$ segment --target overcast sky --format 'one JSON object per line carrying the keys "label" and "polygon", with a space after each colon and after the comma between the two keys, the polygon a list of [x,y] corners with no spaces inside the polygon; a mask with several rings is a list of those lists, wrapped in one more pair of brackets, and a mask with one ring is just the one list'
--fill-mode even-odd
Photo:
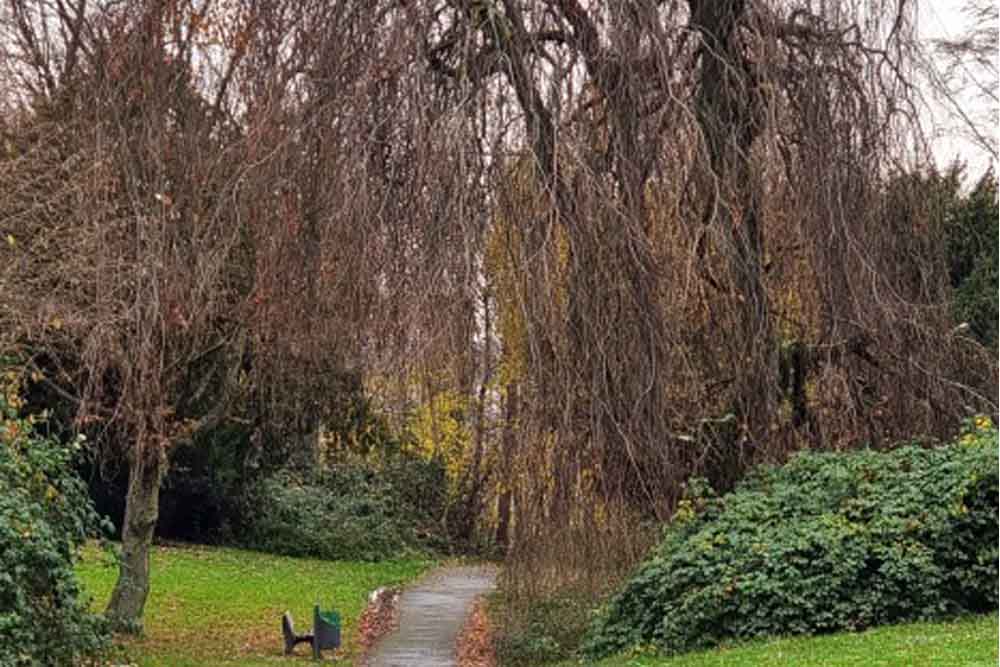
{"label": "overcast sky", "polygon": [[[934,133],[933,149],[938,166],[946,166],[957,157],[968,163],[967,178],[978,178],[985,170],[991,161],[989,155],[969,141],[961,137],[955,130],[955,124],[948,118],[948,114],[939,109],[932,114],[931,129]],[[921,37],[926,40],[945,38],[955,38],[969,29],[969,19],[962,10],[965,0],[928,0],[919,4],[918,25]],[[967,112],[974,116],[989,111],[988,107],[980,100],[967,96],[961,100]],[[998,119],[994,111],[990,132],[997,133]]]}

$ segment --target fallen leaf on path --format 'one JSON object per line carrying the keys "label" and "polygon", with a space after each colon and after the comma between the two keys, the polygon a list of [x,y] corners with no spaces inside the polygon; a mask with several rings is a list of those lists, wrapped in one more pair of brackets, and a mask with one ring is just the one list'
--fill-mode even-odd
{"label": "fallen leaf on path", "polygon": [[358,633],[362,657],[375,645],[379,639],[395,629],[398,622],[398,601],[400,593],[395,589],[386,588],[376,590],[370,595],[368,604],[361,616],[358,623]]}
{"label": "fallen leaf on path", "polygon": [[458,667],[496,667],[496,658],[494,648],[492,628],[485,610],[485,604],[483,598],[478,598],[474,604],[472,611],[457,641]]}

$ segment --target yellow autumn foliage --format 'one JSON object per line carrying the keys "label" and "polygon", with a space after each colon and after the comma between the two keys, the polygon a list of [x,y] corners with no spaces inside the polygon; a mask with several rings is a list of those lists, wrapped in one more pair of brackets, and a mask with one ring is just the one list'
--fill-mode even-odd
{"label": "yellow autumn foliage", "polygon": [[467,422],[468,400],[454,391],[445,391],[436,394],[427,402],[420,405],[414,413],[409,429],[413,437],[405,447],[409,452],[428,460],[440,460],[444,466],[452,490],[454,490],[471,453],[473,438],[472,431]]}

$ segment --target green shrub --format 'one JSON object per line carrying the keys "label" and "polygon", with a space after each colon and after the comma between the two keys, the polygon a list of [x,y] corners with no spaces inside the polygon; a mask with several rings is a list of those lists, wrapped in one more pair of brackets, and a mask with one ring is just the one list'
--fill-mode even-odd
{"label": "green shrub", "polygon": [[547,663],[556,662],[569,656],[565,649],[549,634],[539,627],[530,625],[526,632],[515,634],[503,634],[496,639],[495,648],[497,657],[503,665],[508,665],[513,667],[537,665]]}
{"label": "green shrub", "polygon": [[998,343],[998,285],[1000,281],[998,274],[998,256],[997,247],[994,243],[991,252],[986,252],[977,257],[972,270],[957,288],[955,294],[954,308],[956,319],[969,324],[972,334],[983,344],[996,348]]}
{"label": "green shrub", "polygon": [[79,549],[85,540],[99,531],[100,522],[87,496],[85,485],[72,471],[71,460],[81,444],[79,438],[68,446],[38,433],[36,419],[19,417],[17,410],[19,402],[12,382],[0,382],[0,665],[13,667],[69,665],[106,647],[108,635],[102,619],[88,611],[74,572],[74,565]]}
{"label": "green shrub", "polygon": [[983,612],[997,609],[998,533],[997,430],[983,417],[954,445],[931,449],[912,446],[885,453],[867,451],[845,454],[802,453],[785,466],[761,468],[724,498],[714,497],[701,486],[685,500],[654,556],[642,565],[597,619],[583,647],[587,655],[600,656],[651,643],[667,654],[708,647],[728,639],[860,629],[881,624]]}
{"label": "green shrub", "polygon": [[407,459],[393,462],[380,467],[359,463],[336,465],[311,478],[286,470],[280,471],[257,484],[248,501],[248,524],[244,541],[246,546],[279,554],[330,559],[376,561],[401,557],[441,545],[435,539],[433,520],[435,510],[442,505],[445,486],[443,470],[433,463]]}

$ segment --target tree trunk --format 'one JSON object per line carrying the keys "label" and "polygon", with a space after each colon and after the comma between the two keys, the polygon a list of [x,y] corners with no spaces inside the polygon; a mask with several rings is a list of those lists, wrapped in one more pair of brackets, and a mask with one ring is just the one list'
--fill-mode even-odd
{"label": "tree trunk", "polygon": [[[482,294],[483,330],[484,340],[482,359],[482,376],[478,391],[476,407],[475,434],[472,461],[466,471],[460,487],[465,495],[464,519],[457,537],[463,542],[471,546],[477,522],[482,509],[482,489],[485,478],[482,471],[487,429],[486,404],[489,396],[489,386],[493,375],[492,326],[492,317],[489,293],[485,290]],[[472,348],[471,335],[468,346]]]}
{"label": "tree trunk", "polygon": [[502,488],[498,501],[498,517],[496,531],[496,543],[505,553],[509,547],[512,499],[512,492],[513,456],[516,436],[515,431],[519,408],[518,384],[509,382],[507,389],[506,406],[506,412],[502,439],[501,472],[500,476]]}
{"label": "tree trunk", "polygon": [[166,460],[163,452],[158,448],[153,452],[146,452],[143,447],[138,447],[131,457],[125,512],[122,530],[122,554],[119,577],[105,613],[116,631],[137,634],[141,633],[143,610],[150,590],[149,573],[149,561],[150,549],[158,517],[160,485],[166,469]]}
{"label": "tree trunk", "polygon": [[[764,243],[762,214],[752,180],[751,154],[756,139],[764,130],[767,121],[765,95],[754,64],[744,55],[739,37],[739,22],[748,8],[745,0],[706,2],[690,0],[692,23],[701,33],[704,43],[700,50],[701,64],[696,105],[696,116],[708,151],[711,173],[716,182],[709,206],[704,210],[703,223],[716,225],[728,240],[727,253],[739,309],[738,332],[741,347],[736,355],[738,384],[734,407],[745,430],[743,437],[765,438],[774,401],[778,364],[769,304],[763,278]],[[745,463],[739,448],[727,446],[727,455],[733,459],[720,467],[740,471]],[[728,191],[731,202],[725,203],[719,192]]]}

